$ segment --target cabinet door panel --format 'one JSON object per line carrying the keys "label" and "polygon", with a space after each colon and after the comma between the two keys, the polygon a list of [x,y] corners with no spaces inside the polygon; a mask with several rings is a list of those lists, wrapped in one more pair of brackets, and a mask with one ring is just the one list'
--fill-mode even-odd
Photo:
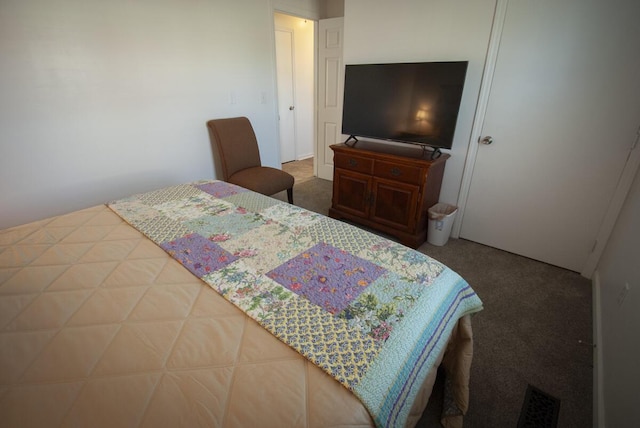
{"label": "cabinet door panel", "polygon": [[419,187],[390,181],[378,180],[374,180],[374,200],[372,209],[371,218],[377,222],[391,226],[404,231],[412,231],[415,225],[415,216],[418,203],[418,199]]}
{"label": "cabinet door panel", "polygon": [[333,199],[332,204],[334,208],[353,214],[365,217],[369,216],[370,207],[369,205],[371,192],[370,185],[371,180],[370,176],[360,174],[335,168],[333,190]]}

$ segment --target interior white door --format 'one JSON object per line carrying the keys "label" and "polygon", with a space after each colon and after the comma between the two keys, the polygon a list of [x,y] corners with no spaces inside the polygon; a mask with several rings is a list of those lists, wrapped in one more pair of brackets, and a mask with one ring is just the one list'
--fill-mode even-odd
{"label": "interior white door", "polygon": [[341,127],[344,80],[343,47],[343,18],[332,18],[319,21],[318,48],[318,110],[317,143],[315,160],[318,177],[328,180],[333,180],[333,151],[328,147],[339,142],[341,134]]}
{"label": "interior white door", "polygon": [[597,234],[633,143],[640,119],[640,60],[639,1],[620,0],[604,2],[597,0],[509,0],[482,131],[484,137],[492,136],[493,144],[482,144],[478,147],[460,232],[461,237],[580,272],[594,246]]}
{"label": "interior white door", "polygon": [[296,160],[295,131],[295,108],[293,50],[293,32],[286,30],[282,30],[276,29],[275,33],[276,45],[276,62],[279,126],[281,161],[283,163]]}

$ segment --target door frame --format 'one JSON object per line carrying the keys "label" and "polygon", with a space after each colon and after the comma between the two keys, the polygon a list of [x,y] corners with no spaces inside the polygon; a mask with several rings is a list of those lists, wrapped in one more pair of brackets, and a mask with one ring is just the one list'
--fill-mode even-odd
{"label": "door frame", "polygon": [[[291,95],[292,99],[291,104],[295,107],[297,103],[296,92],[296,77],[294,35],[293,29],[277,26],[276,25],[274,30],[276,43],[276,82],[280,82],[280,77],[277,71],[280,58],[277,47],[278,45],[278,32],[284,33],[289,35],[290,39],[289,49],[288,52],[291,63],[291,81],[289,82],[291,86]],[[280,113],[281,108],[285,108],[281,103],[281,89],[279,84],[277,84],[276,90],[278,110],[278,132],[280,148],[280,162],[282,163],[290,161],[288,160],[283,161],[284,150],[282,136],[280,131],[282,130],[282,119]],[[293,151],[293,160],[298,160],[297,133],[296,113],[294,109],[292,113],[293,117],[291,123],[293,136],[292,147],[288,147]]]}
{"label": "door frame", "polygon": [[[296,160],[301,160],[314,155],[316,144],[316,128],[317,72],[317,34],[318,19],[284,9],[272,7],[271,32],[273,43],[273,51],[272,64],[274,72],[274,82],[276,89],[276,101],[275,106],[278,113],[280,108],[278,99],[277,78],[277,61],[275,47],[275,30],[286,31],[291,30],[293,39],[292,49],[294,76],[293,86],[295,111],[294,121],[295,139],[294,143]],[[298,69],[299,62],[297,46],[308,46],[305,40],[301,43],[296,42],[296,29],[276,24],[276,14],[282,15],[302,21],[309,22],[313,27],[312,35],[313,39],[312,44],[306,52],[312,54],[313,60],[311,81],[304,79],[312,89],[310,94],[305,90],[298,92],[299,74],[305,74]],[[309,128],[309,136],[312,140],[309,148],[305,145],[298,144],[298,138],[303,138]],[[277,134],[279,151],[280,149],[280,128],[278,123]],[[308,115],[309,119],[304,118]]]}

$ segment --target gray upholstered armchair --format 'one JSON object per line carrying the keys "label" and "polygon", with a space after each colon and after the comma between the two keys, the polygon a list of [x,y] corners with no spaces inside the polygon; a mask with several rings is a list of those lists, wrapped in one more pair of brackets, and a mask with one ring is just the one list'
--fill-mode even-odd
{"label": "gray upholstered armchair", "polygon": [[224,181],[238,185],[265,195],[271,195],[286,190],[289,203],[293,203],[293,193],[294,177],[284,171],[274,168],[262,166],[256,137],[250,121],[245,117],[235,117],[237,118],[215,119],[207,122],[211,143],[218,155]]}

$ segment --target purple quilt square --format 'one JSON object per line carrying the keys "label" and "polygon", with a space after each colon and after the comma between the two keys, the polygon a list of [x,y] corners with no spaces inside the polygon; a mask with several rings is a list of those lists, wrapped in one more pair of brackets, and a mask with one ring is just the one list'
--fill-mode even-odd
{"label": "purple quilt square", "polygon": [[242,192],[246,192],[247,190],[239,186],[224,182],[213,182],[194,186],[197,188],[213,196],[218,198],[222,198],[237,194]]}
{"label": "purple quilt square", "polygon": [[223,267],[238,259],[237,257],[223,249],[219,245],[196,233],[193,233],[171,241],[161,244],[162,248],[198,277],[202,277],[207,274]]}
{"label": "purple quilt square", "polygon": [[382,274],[386,271],[384,268],[355,256],[345,251],[324,243],[320,243],[271,271],[267,275],[290,290],[300,295],[329,312],[335,314],[343,310],[353,300]]}

